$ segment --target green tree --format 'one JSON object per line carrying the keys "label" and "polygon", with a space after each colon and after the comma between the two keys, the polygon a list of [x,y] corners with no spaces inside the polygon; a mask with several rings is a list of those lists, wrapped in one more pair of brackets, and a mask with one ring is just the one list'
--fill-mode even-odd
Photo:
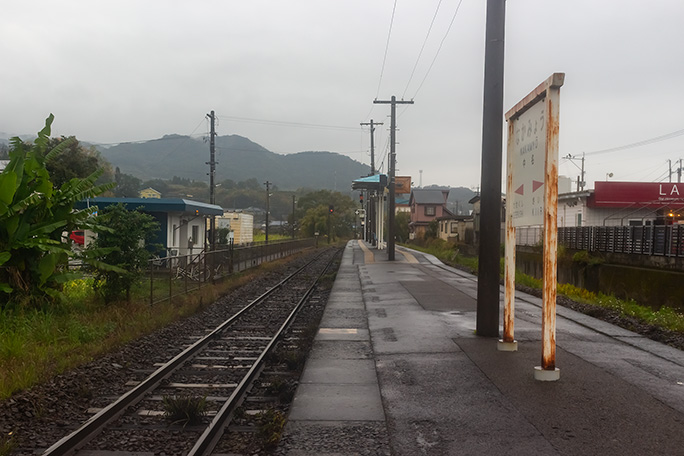
{"label": "green tree", "polygon": [[429,239],[436,239],[438,236],[439,226],[439,222],[436,220],[432,220],[429,224],[425,232],[424,236],[426,240]]}
{"label": "green tree", "polygon": [[54,186],[59,187],[73,178],[85,178],[101,168],[105,171],[102,177],[111,183],[111,165],[101,157],[99,153],[94,147],[86,148],[74,138],[73,139],[62,136],[61,138],[50,138],[48,141],[48,149],[54,149],[60,144],[65,141],[69,141],[68,145],[65,147],[48,162],[46,163],[46,167],[49,173]]}
{"label": "green tree", "polygon": [[320,190],[307,193],[299,197],[297,205],[297,218],[300,224],[300,232],[302,236],[313,236],[316,231],[323,235],[328,235],[328,208],[332,205],[334,210],[330,217],[331,233],[334,238],[346,238],[351,237],[356,217],[355,210],[357,206],[350,197],[339,192],[334,192],[327,190]]}
{"label": "green tree", "polygon": [[130,303],[130,292],[132,286],[145,268],[151,255],[150,250],[156,250],[157,246],[148,245],[146,249],[145,243],[151,241],[159,229],[159,224],[151,215],[136,211],[129,211],[121,204],[110,206],[101,211],[97,218],[98,224],[106,229],[100,229],[92,248],[110,250],[101,258],[106,264],[116,266],[120,271],[97,269],[96,276],[99,290],[106,302],[110,302],[125,296]]}
{"label": "green tree", "polygon": [[244,181],[241,181],[237,183],[237,187],[238,189],[249,190],[261,190],[262,188],[261,184],[259,182],[256,178],[251,178]]}
{"label": "green tree", "polygon": [[116,186],[113,191],[113,192],[116,197],[133,198],[139,197],[139,193],[142,185],[142,181],[134,176],[120,172],[120,170],[117,166],[115,173],[115,180]]}
{"label": "green tree", "polygon": [[236,188],[236,182],[231,179],[227,179],[223,181],[220,184],[221,187],[226,190],[231,190],[235,188]]}
{"label": "green tree", "polygon": [[10,162],[0,175],[0,291],[4,292],[0,297],[0,304],[4,306],[11,302],[36,306],[53,302],[61,297],[61,286],[68,278],[66,267],[69,259],[76,255],[62,236],[76,228],[87,228],[91,226],[89,218],[92,209],[74,210],[75,203],[89,197],[94,197],[113,187],[111,183],[98,186],[94,183],[102,175],[102,168],[85,178],[72,178],[56,189],[45,165],[75,142],[74,138],[62,141],[53,149],[49,149],[49,137],[54,117],[51,113],[33,144],[26,144],[17,137],[11,139]]}
{"label": "green tree", "polygon": [[398,212],[395,216],[395,228],[396,240],[399,242],[406,242],[409,238],[409,232],[410,212]]}
{"label": "green tree", "polygon": [[8,160],[9,158],[9,148],[8,144],[0,143],[0,160]]}

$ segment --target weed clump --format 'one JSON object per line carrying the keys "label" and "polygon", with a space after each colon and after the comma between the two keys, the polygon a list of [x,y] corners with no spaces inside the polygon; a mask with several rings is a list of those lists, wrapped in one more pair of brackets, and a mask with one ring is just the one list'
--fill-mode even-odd
{"label": "weed clump", "polygon": [[272,449],[276,447],[281,437],[286,421],[285,415],[279,411],[274,409],[270,409],[257,414],[257,422],[259,426],[257,433],[257,436],[261,444],[264,449]]}
{"label": "weed clump", "polygon": [[197,397],[186,395],[181,395],[177,396],[163,396],[163,404],[165,417],[174,424],[193,425],[201,423],[207,412],[207,408],[206,397]]}

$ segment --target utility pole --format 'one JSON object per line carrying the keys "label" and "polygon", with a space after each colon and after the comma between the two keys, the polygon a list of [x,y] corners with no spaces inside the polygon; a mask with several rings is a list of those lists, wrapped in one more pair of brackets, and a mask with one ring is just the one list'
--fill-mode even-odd
{"label": "utility pole", "polygon": [[[580,176],[578,177],[577,186],[577,191],[583,191],[586,184],[585,179],[585,156],[584,151],[581,158],[581,167],[578,167],[581,172]],[[577,167],[573,160],[577,158],[577,156],[573,156],[569,154],[564,158],[566,158]]]}
{"label": "utility pole", "polygon": [[267,180],[264,184],[266,185],[266,204],[265,227],[265,243],[268,244],[269,236],[269,225],[270,203],[270,187],[271,183]]}
{"label": "utility pole", "polygon": [[678,176],[678,183],[681,183],[682,167],[682,160],[680,157],[679,161]]}
{"label": "utility pole", "polygon": [[505,49],[505,0],[487,0],[486,36],[483,111],[483,130],[481,168],[481,213],[477,299],[476,335],[486,337],[499,337],[499,310],[500,292],[499,279],[501,228],[501,202],[503,115],[504,53]]}
{"label": "utility pole", "polygon": [[387,246],[388,252],[388,261],[395,261],[395,227],[395,172],[396,150],[396,104],[413,104],[413,101],[397,101],[395,96],[392,96],[390,101],[374,100],[374,104],[391,104],[390,146],[389,177],[389,200],[388,229],[388,242]]}
{"label": "utility pole", "polygon": [[[209,174],[210,178],[210,184],[209,188],[210,192],[210,204],[215,205],[215,166],[217,163],[215,160],[215,138],[216,134],[215,129],[215,114],[213,110],[207,115],[210,119],[210,161],[205,163],[210,166],[210,170]],[[210,222],[210,250],[214,251],[216,247],[216,216],[212,214]]]}
{"label": "utility pole", "polygon": [[370,126],[370,140],[371,162],[371,171],[370,175],[375,175],[374,152],[374,133],[376,125],[383,125],[383,123],[374,123],[372,118],[369,123],[360,123],[361,126]]}
{"label": "utility pole", "polygon": [[295,201],[295,196],[293,193],[292,198],[292,238],[294,241],[295,237],[295,207],[296,199]]}
{"label": "utility pole", "polygon": [[671,159],[668,159],[669,169],[669,181],[671,184],[672,180],[672,164]]}

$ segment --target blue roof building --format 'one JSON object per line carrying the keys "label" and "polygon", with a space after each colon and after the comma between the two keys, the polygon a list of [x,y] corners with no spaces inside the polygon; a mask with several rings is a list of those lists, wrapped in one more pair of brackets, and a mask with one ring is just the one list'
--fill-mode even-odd
{"label": "blue roof building", "polygon": [[207,240],[207,217],[223,215],[223,210],[220,206],[179,198],[120,198],[99,197],[88,199],[75,204],[75,208],[80,209],[96,206],[100,209],[121,203],[127,210],[138,210],[154,217],[160,223],[160,230],[154,242],[163,245],[168,253],[185,254],[193,253],[192,250],[203,249]]}

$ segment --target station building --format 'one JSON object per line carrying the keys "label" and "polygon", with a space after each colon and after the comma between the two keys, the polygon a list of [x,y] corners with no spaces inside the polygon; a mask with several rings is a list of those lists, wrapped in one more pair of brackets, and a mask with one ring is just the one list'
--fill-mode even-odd
{"label": "station building", "polygon": [[595,182],[595,189],[560,194],[558,204],[558,227],[591,226],[629,226],[662,225],[677,223],[684,219],[684,183],[628,182],[605,181],[607,182]]}
{"label": "station building", "polygon": [[[684,183],[597,181],[594,189],[560,193],[558,197],[558,228],[588,227],[643,226],[658,226],[684,223]],[[516,228],[516,245],[535,245],[540,243],[542,228],[538,226]]]}

